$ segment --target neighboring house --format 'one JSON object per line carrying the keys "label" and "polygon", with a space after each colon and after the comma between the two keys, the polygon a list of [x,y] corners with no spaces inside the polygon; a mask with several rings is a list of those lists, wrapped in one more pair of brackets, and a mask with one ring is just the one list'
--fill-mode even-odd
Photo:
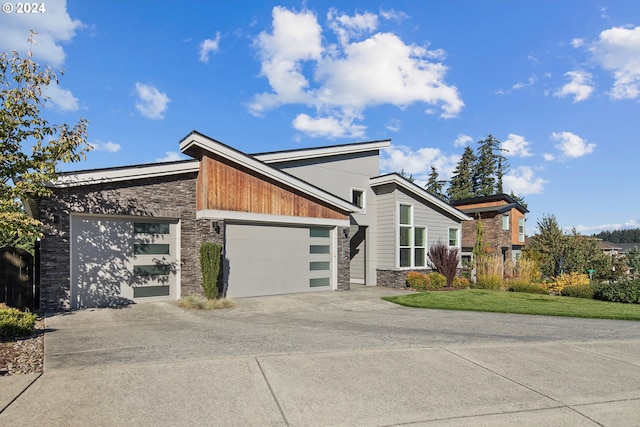
{"label": "neighboring house", "polygon": [[350,288],[351,283],[405,287],[405,273],[412,269],[427,269],[428,246],[442,240],[460,249],[463,221],[470,218],[396,174],[379,176],[379,150],[389,146],[390,141],[378,141],[248,155],[195,131],[180,141],[180,150],[193,160],[61,173],[51,186],[54,196],[35,201],[29,208],[44,224],[40,253],[41,309],[50,311],[148,301],[176,300],[182,296],[201,293],[199,255],[200,243],[213,240],[223,245],[222,290],[230,298]]}
{"label": "neighboring house", "polygon": [[477,240],[477,223],[481,220],[483,228],[483,242],[488,248],[490,252],[501,254],[505,267],[505,274],[510,274],[512,267],[520,254],[525,242],[525,231],[526,215],[529,211],[510,196],[505,194],[471,198],[453,201],[452,205],[471,217],[473,221],[463,222],[463,236],[462,249],[464,257],[470,257]]}

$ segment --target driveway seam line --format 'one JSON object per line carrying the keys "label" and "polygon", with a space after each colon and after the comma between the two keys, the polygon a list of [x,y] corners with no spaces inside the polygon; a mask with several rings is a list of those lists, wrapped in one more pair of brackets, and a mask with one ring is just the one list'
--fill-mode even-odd
{"label": "driveway seam line", "polygon": [[443,350],[448,352],[453,355],[458,357],[483,369],[489,372],[515,384],[527,389],[556,403],[562,407],[566,408],[579,415],[591,421],[600,426],[605,426],[600,423],[569,405],[542,392],[519,382],[513,379],[499,373],[470,359],[458,354],[453,351],[446,348],[442,347]]}
{"label": "driveway seam line", "polygon": [[39,373],[22,391],[18,394],[8,403],[1,409],[0,410],[0,415],[7,409],[21,396],[26,392],[26,390],[30,388],[43,374],[44,373]]}
{"label": "driveway seam line", "polygon": [[282,407],[268,379],[260,362],[257,357],[254,358],[263,377],[271,395],[277,407],[286,426],[290,426],[286,416]]}

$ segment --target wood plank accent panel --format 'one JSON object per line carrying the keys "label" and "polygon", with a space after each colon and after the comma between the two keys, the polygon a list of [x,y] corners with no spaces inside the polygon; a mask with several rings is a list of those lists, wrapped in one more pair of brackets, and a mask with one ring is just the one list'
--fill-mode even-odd
{"label": "wood plank accent panel", "polygon": [[200,172],[198,176],[196,187],[197,194],[196,201],[198,210],[208,209],[292,216],[335,219],[348,219],[348,214],[337,209],[326,205],[321,202],[312,200],[290,188],[286,187],[280,183],[268,179],[252,171],[232,165],[224,160],[202,157],[200,164]]}

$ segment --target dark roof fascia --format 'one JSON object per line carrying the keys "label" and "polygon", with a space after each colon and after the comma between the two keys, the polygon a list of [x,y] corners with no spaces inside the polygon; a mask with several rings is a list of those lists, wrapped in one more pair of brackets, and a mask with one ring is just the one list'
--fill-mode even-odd
{"label": "dark roof fascia", "polygon": [[455,206],[485,202],[503,201],[502,200],[506,201],[510,204],[515,204],[517,209],[524,214],[529,213],[529,210],[520,204],[514,199],[509,195],[503,193],[490,196],[485,196],[454,200],[449,203]]}
{"label": "dark roof fascia", "polygon": [[494,206],[477,208],[467,208],[469,209],[461,208],[457,208],[465,213],[479,213],[494,212],[502,214],[509,211],[514,208],[517,208],[518,204],[516,203],[511,203],[507,205],[498,206]]}

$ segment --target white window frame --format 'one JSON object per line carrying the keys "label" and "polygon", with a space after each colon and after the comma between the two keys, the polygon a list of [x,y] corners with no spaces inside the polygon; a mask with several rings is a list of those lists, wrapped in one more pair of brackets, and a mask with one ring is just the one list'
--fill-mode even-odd
{"label": "white window frame", "polygon": [[362,196],[362,206],[355,205],[360,208],[362,213],[366,212],[366,190],[362,188],[355,187],[351,187],[350,189],[351,193],[351,201],[353,204],[353,200],[354,192],[356,191],[361,192]]}
{"label": "white window frame", "polygon": [[502,217],[502,230],[507,231],[510,229],[510,215],[506,214],[503,214]]}
{"label": "white window frame", "polygon": [[[448,227],[447,236],[447,243],[449,247],[461,248],[461,232],[460,227]],[[455,230],[456,232],[456,243],[455,245],[451,245],[451,230]]]}
{"label": "white window frame", "polygon": [[[397,234],[396,257],[396,263],[398,269],[427,268],[428,230],[428,227],[420,224],[415,224],[415,204],[409,203],[399,202],[397,206],[397,219],[396,224]],[[408,206],[410,209],[409,224],[401,224],[400,219],[401,206]],[[416,229],[424,229],[424,246],[416,246],[416,241],[415,237]],[[402,227],[408,229],[409,241],[409,245],[405,245],[401,246],[401,231]],[[409,251],[409,265],[401,265],[401,257],[400,255],[403,248]],[[423,265],[416,265],[416,249],[424,249],[424,254]]]}
{"label": "white window frame", "polygon": [[520,242],[524,242],[525,240],[525,219],[524,217],[520,217],[519,219],[518,217],[518,241]]}

